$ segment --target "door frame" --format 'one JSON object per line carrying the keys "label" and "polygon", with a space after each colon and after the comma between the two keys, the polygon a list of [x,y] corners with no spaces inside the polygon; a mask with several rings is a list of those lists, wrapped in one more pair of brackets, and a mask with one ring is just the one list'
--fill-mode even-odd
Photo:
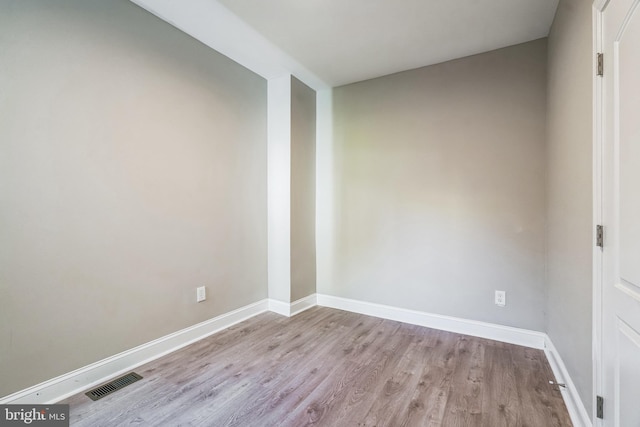
{"label": "door frame", "polygon": [[604,383],[602,334],[603,330],[603,250],[595,244],[596,240],[596,225],[603,225],[603,181],[604,129],[604,104],[605,100],[604,87],[604,77],[597,76],[597,54],[603,51],[603,37],[602,12],[610,0],[593,0],[593,52],[592,56],[593,96],[593,216],[592,238],[593,246],[592,271],[593,277],[592,312],[592,380],[593,384],[592,409],[593,426],[602,426],[603,422],[596,415],[596,396],[602,396]]}

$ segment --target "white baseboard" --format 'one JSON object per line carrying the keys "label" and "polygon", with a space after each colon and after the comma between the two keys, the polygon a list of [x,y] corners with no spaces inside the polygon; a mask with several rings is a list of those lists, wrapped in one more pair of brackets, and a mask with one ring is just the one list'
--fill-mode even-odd
{"label": "white baseboard", "polygon": [[290,316],[293,316],[313,307],[317,305],[317,294],[313,294],[293,302],[290,306]]}
{"label": "white baseboard", "polygon": [[546,337],[545,333],[512,327],[465,319],[435,314],[361,301],[327,295],[317,294],[317,304],[319,305],[392,320],[398,321],[431,328],[495,340],[543,350]]}
{"label": "white baseboard", "polygon": [[544,350],[555,377],[557,383],[564,383],[566,388],[560,387],[561,392],[574,427],[592,427],[592,423],[589,415],[568,372],[564,363],[556,348],[549,337],[547,336],[545,342],[545,348]]}
{"label": "white baseboard", "polygon": [[269,301],[269,310],[276,313],[284,316],[291,317],[317,305],[316,293],[305,297],[291,303],[288,303],[277,300],[271,299]]}
{"label": "white baseboard", "polygon": [[82,391],[98,385],[112,378],[181,348],[254,316],[267,311],[270,307],[270,301],[265,299],[184,329],[73,371],[7,396],[0,398],[0,404],[49,404],[57,402]]}
{"label": "white baseboard", "polygon": [[268,302],[268,310],[281,315],[285,316],[290,317],[290,304],[285,302],[279,301],[280,300],[269,299]]}

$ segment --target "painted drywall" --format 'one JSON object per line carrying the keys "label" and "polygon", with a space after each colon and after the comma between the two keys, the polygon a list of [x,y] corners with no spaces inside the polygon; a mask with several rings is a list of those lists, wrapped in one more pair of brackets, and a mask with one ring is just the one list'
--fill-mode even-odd
{"label": "painted drywall", "polygon": [[587,410],[591,415],[592,403],[592,253],[593,248],[592,211],[592,69],[592,13],[591,2],[584,0],[561,0],[548,40],[548,81],[547,216],[547,275],[548,287],[546,304],[547,318],[546,330],[565,363]]}
{"label": "painted drywall", "polygon": [[[333,92],[334,150],[334,197],[335,203],[333,276],[330,283],[319,283],[320,293],[540,331],[544,329],[545,180],[546,38],[535,41],[437,65],[422,68],[337,88]],[[507,291],[507,307],[494,306],[495,289]]]}
{"label": "painted drywall", "polygon": [[291,244],[290,248],[291,258],[291,301],[295,301],[310,295],[316,293],[315,191],[316,113],[316,92],[296,78],[292,76],[291,81],[291,197],[290,213],[291,225]]}
{"label": "painted drywall", "polygon": [[[267,297],[266,160],[266,81],[125,0],[29,0],[0,1],[0,237],[0,397],[263,298]],[[196,304],[195,287],[206,285],[209,300]]]}
{"label": "painted drywall", "polygon": [[334,244],[335,232],[334,221],[336,217],[334,191],[334,175],[333,166],[334,162],[333,147],[333,90],[317,90],[316,97],[317,101],[316,106],[317,111],[316,122],[316,186],[315,190],[316,196],[316,217],[315,221],[316,233],[316,289],[329,289],[333,279]]}
{"label": "painted drywall", "polygon": [[291,74],[286,74],[277,78],[268,79],[268,105],[267,109],[268,129],[267,155],[268,159],[267,171],[268,201],[268,295],[270,299],[286,303],[290,302],[291,294],[291,258],[290,254],[291,240],[290,214],[291,186],[290,174],[291,166]]}

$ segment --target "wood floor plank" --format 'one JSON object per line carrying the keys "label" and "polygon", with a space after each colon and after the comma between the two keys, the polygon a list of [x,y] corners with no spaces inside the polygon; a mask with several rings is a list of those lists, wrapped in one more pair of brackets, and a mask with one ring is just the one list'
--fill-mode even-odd
{"label": "wood floor plank", "polygon": [[511,348],[497,345],[488,345],[485,349],[485,355],[488,360],[484,376],[487,380],[486,392],[483,394],[482,409],[483,416],[482,421],[482,425],[488,427],[505,427],[522,426],[525,415],[520,411],[521,407],[518,399],[515,373],[513,369],[506,369],[506,367],[512,367],[513,363],[511,357]]}
{"label": "wood floor plank", "polygon": [[554,378],[542,351],[327,308],[315,307],[291,318],[264,313],[136,369],[144,379],[94,403],[81,393],[62,402],[71,404],[71,426],[108,426],[131,425],[158,426],[240,426],[244,427],[289,426],[422,426],[528,426],[533,427],[572,426],[560,392],[547,381]]}
{"label": "wood floor plank", "polygon": [[[400,326],[394,331],[389,339],[379,341],[368,361],[364,365],[360,375],[355,380],[342,400],[336,402],[334,406],[324,411],[324,417],[315,421],[327,425],[338,425],[341,420],[347,419],[359,420],[364,418],[372,406],[381,404],[381,398],[386,379],[397,369],[397,365],[403,354],[407,349],[411,341],[405,338],[407,334],[400,331]],[[393,328],[396,322],[387,321]],[[379,330],[377,335],[382,336]]]}
{"label": "wood floor plank", "polygon": [[[269,366],[265,368],[265,361],[272,361],[271,366],[278,366],[286,362],[285,355],[302,355],[294,350],[303,346],[306,340],[301,339],[300,334],[293,334],[292,330],[280,328],[274,335],[266,335],[262,340],[253,340],[251,351],[263,356],[253,358],[242,364],[235,362],[242,359],[237,351],[228,351],[217,356],[217,365],[224,366],[223,371],[211,371],[197,377],[197,381],[193,380],[188,385],[197,387],[193,392],[183,393],[179,402],[179,406],[163,417],[149,419],[155,424],[165,424],[175,422],[191,407],[198,406],[201,401],[205,403],[202,409],[193,412],[189,422],[197,425],[208,420],[224,417],[231,409],[235,407],[234,402],[240,399],[245,407],[247,398],[254,398],[256,387],[250,387],[256,382],[260,383],[265,381],[264,376],[270,376]],[[312,317],[304,316],[299,319],[301,330],[312,327],[322,320],[322,316]],[[309,349],[313,349],[313,342]],[[259,389],[256,394],[261,394]]]}
{"label": "wood floor plank", "polygon": [[392,425],[400,418],[402,406],[397,403],[406,395],[417,386],[421,371],[417,368],[429,353],[425,348],[424,340],[420,335],[420,327],[407,328],[410,335],[410,342],[404,352],[397,354],[397,362],[389,364],[376,388],[372,393],[377,398],[371,399],[370,406],[361,425]]}
{"label": "wood floor plank", "polygon": [[[269,404],[256,412],[253,416],[259,415],[261,421],[266,425],[282,425],[283,418],[290,414],[300,407],[303,400],[314,393],[320,383],[328,378],[335,378],[340,374],[335,372],[344,368],[345,364],[341,362],[345,356],[353,352],[353,345],[363,340],[366,335],[370,333],[372,327],[382,321],[372,318],[362,319],[351,316],[355,320],[359,320],[351,326],[343,325],[339,327],[333,339],[322,341],[324,348],[315,352],[304,361],[299,361],[299,366],[295,367],[282,376],[280,381],[270,383],[268,392]],[[308,340],[314,340],[313,333]]]}
{"label": "wood floor plank", "polygon": [[456,335],[445,332],[427,330],[434,335],[436,339],[434,345],[427,350],[428,357],[421,366],[422,370],[420,379],[409,401],[406,401],[400,425],[404,427],[423,426],[441,426],[445,411],[446,405],[451,393],[451,383],[457,359],[453,348],[457,339]]}
{"label": "wood floor plank", "polygon": [[377,354],[384,345],[384,341],[392,336],[400,325],[395,322],[379,321],[374,326],[356,335],[338,348],[342,352],[344,363],[337,364],[332,376],[327,376],[318,384],[313,393],[307,396],[285,419],[285,423],[300,426],[319,424],[326,425],[331,425],[327,420],[331,418],[334,408],[338,407],[347,397],[349,392],[356,387],[358,380],[368,374]]}
{"label": "wood floor plank", "polygon": [[[514,360],[514,370],[517,383],[520,385],[517,390],[521,404],[527,413],[531,414],[532,419],[523,420],[523,426],[539,425],[545,422],[551,427],[563,426],[563,413],[558,413],[556,408],[561,406],[563,401],[562,396],[557,386],[549,384],[548,379],[553,377],[544,355],[535,350],[523,347],[513,348]],[[543,373],[542,375],[536,373]]]}
{"label": "wood floor plank", "polygon": [[266,368],[254,380],[262,386],[255,387],[236,401],[212,415],[221,425],[245,425],[259,414],[274,413],[282,410],[288,396],[305,384],[302,382],[313,383],[313,377],[321,378],[320,370],[323,362],[315,358],[324,356],[330,350],[322,344],[326,341],[331,342],[339,338],[341,334],[346,334],[347,328],[328,318],[327,323],[323,323],[312,335],[307,331],[296,333],[289,344],[283,345],[281,354],[264,364]]}
{"label": "wood floor plank", "polygon": [[448,426],[455,427],[477,426],[481,424],[482,414],[482,389],[481,385],[483,378],[482,366],[484,361],[484,347],[481,342],[461,335],[456,344],[456,350],[459,362],[455,367],[452,379],[451,387],[459,392],[451,394],[447,402],[443,419],[443,424]]}

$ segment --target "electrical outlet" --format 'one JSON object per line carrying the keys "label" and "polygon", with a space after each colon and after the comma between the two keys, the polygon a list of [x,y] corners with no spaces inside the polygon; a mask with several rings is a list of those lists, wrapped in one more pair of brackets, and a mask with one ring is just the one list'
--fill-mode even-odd
{"label": "electrical outlet", "polygon": [[196,289],[197,293],[197,302],[201,302],[206,300],[206,290],[205,286],[201,286]]}
{"label": "electrical outlet", "polygon": [[497,290],[495,292],[495,303],[496,305],[504,307],[506,304],[506,292]]}

